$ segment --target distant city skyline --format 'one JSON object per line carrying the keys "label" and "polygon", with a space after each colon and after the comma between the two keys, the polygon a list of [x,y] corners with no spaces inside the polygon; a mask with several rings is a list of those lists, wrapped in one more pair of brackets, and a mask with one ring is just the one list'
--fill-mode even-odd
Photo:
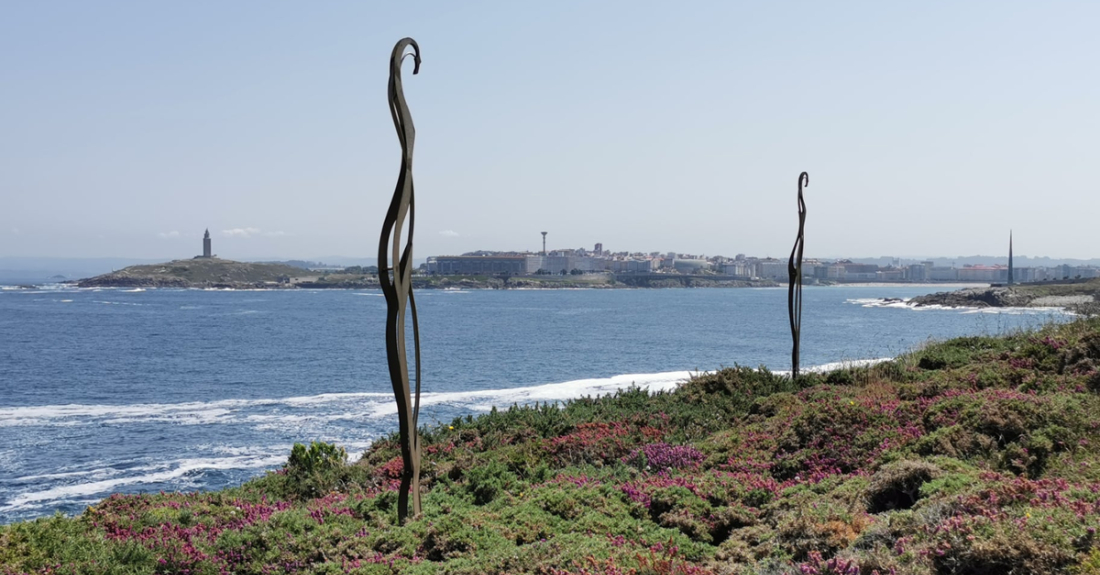
{"label": "distant city skyline", "polygon": [[[437,256],[455,256],[470,253],[488,252],[505,253],[537,253],[579,250],[584,251],[596,251],[612,254],[666,254],[673,253],[704,257],[733,257],[737,255],[748,255],[752,257],[784,259],[782,255],[762,254],[746,254],[738,249],[714,253],[710,253],[694,250],[676,250],[658,249],[654,250],[618,249],[607,247],[601,242],[590,243],[591,249],[584,246],[555,246],[545,243],[548,232],[540,232],[543,244],[536,249],[525,248],[499,249],[479,249],[458,253],[417,254],[418,261]],[[76,260],[113,259],[141,261],[166,261],[196,257],[212,257],[212,238],[208,229],[204,229],[201,235],[192,236],[175,232],[166,235],[166,239],[191,241],[194,246],[201,240],[197,255],[174,254],[156,258],[113,255],[109,256],[91,256],[83,258],[67,256],[0,256],[0,263],[7,259],[72,259]],[[1008,260],[1012,255],[1012,238],[1010,233],[1009,243],[1005,254],[936,255],[852,254],[817,256],[806,255],[807,259],[830,260],[855,259],[892,259],[916,261],[923,260],[940,260],[976,258]],[[244,261],[286,261],[291,260],[323,262],[327,260],[372,260],[372,257],[336,254],[317,256],[294,257],[270,254],[265,256],[237,256],[227,255],[222,259],[240,259]],[[261,230],[252,228],[237,230],[223,230],[221,240],[252,237],[261,235]],[[1044,255],[1031,256],[1025,254],[1014,257],[1025,261],[1030,259],[1043,260],[1092,261],[1100,262],[1100,257],[1071,258]]]}
{"label": "distant city skyline", "polygon": [[1100,76],[1100,39],[1091,28],[1100,18],[1100,2],[755,4],[706,1],[685,5],[566,1],[546,4],[424,2],[416,6],[339,1],[306,6],[246,0],[230,3],[60,2],[7,4],[0,8],[0,127],[0,257],[187,257],[207,226],[222,256],[247,259],[371,256],[397,175],[399,148],[385,100],[387,59],[396,39],[412,35],[423,49],[422,73],[404,81],[416,127],[417,257],[491,249],[540,251],[543,229],[551,247],[605,245],[610,249],[788,256],[796,230],[796,178],[808,170],[806,257],[1007,252],[1008,229],[1015,229],[1016,253],[1083,259],[1097,257],[1095,233],[1100,206],[1094,167],[1100,152]]}

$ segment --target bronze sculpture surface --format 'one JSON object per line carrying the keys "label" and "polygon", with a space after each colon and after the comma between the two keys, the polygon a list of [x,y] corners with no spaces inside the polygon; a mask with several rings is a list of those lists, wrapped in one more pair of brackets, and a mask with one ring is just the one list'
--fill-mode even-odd
{"label": "bronze sculpture surface", "polygon": [[793,341],[792,356],[792,378],[797,378],[799,373],[800,336],[802,303],[802,265],[804,241],[804,228],[806,216],[806,208],[803,195],[803,186],[808,187],[809,181],[808,172],[802,172],[798,179],[798,194],[797,198],[799,221],[798,232],[788,265],[789,278],[788,295],[789,318]]}
{"label": "bronze sculpture surface", "polygon": [[[398,502],[398,520],[403,523],[409,516],[419,514],[421,509],[419,484],[420,462],[420,447],[417,428],[421,386],[421,365],[418,323],[411,278],[415,211],[412,165],[415,130],[403,92],[401,69],[406,49],[412,47],[414,60],[413,75],[417,74],[421,63],[419,46],[412,38],[402,38],[395,46],[391,55],[388,94],[390,109],[402,150],[400,169],[397,184],[382,227],[378,256],[379,282],[387,304],[386,329],[386,348],[389,372],[398,408],[399,434],[403,465]],[[405,324],[407,312],[411,315],[415,366],[415,399],[410,385],[406,344]],[[401,245],[402,229],[407,217],[408,223],[407,237],[403,250]]]}

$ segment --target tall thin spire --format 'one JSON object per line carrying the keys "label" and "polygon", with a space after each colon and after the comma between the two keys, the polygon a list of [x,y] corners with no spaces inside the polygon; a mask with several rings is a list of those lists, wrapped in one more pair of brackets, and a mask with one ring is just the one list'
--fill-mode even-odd
{"label": "tall thin spire", "polygon": [[1012,230],[1010,230],[1010,241],[1009,245],[1008,266],[1008,270],[1007,285],[1013,285],[1014,281],[1013,253]]}

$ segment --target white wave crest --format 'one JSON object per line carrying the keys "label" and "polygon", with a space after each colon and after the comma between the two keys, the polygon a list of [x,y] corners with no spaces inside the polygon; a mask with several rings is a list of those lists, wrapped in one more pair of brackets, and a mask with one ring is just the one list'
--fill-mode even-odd
{"label": "white wave crest", "polygon": [[807,371],[815,373],[825,373],[842,369],[849,369],[861,367],[867,367],[893,360],[895,358],[878,358],[874,359],[848,360],[837,362],[833,362],[807,368]]}
{"label": "white wave crest", "polygon": [[1057,307],[1005,307],[1001,308],[993,307],[985,308],[953,308],[956,309],[964,309],[963,314],[990,314],[1013,315],[1055,315],[1070,314],[1065,309]]}
{"label": "white wave crest", "polygon": [[[0,427],[22,425],[117,425],[142,422],[177,424],[245,424],[260,429],[267,427],[301,427],[336,420],[360,420],[393,416],[397,410],[390,393],[331,393],[271,399],[232,399],[204,402],[120,405],[87,405],[75,404],[0,408]],[[89,503],[124,486],[165,484],[174,489],[184,488],[201,479],[202,472],[213,470],[243,470],[278,467],[284,463],[291,448],[290,443],[260,446],[214,445],[197,446],[209,456],[157,462],[135,467],[110,466],[98,461],[83,469],[70,467],[15,479],[16,484],[35,491],[15,492],[0,498],[0,513],[45,507],[60,502]],[[653,392],[674,390],[693,376],[706,372],[672,371],[646,374],[626,374],[523,387],[457,392],[428,392],[421,395],[421,406],[443,405],[474,412],[517,404],[540,402],[558,402],[581,397],[607,394],[634,386]],[[310,430],[308,435],[319,441],[335,442],[348,450],[350,461],[356,460],[371,447],[370,436],[360,436],[349,442],[338,437],[326,437],[332,430],[317,432]],[[819,372],[878,363],[890,358],[836,362],[810,367],[806,371]]]}
{"label": "white wave crest", "polygon": [[[478,411],[488,411],[493,408],[526,403],[563,401],[584,396],[607,394],[634,386],[654,392],[673,390],[697,372],[676,371],[650,374],[626,374],[603,378],[584,379],[536,386],[474,391],[423,393],[421,397],[421,406],[444,405],[467,408]],[[387,401],[375,405],[371,415],[378,417],[395,414],[397,410],[396,403]]]}
{"label": "white wave crest", "polygon": [[[29,426],[85,426],[159,423],[180,425],[243,424],[264,430],[289,425],[384,418],[396,415],[396,405],[390,393],[361,392],[357,393],[325,393],[308,396],[264,399],[230,399],[205,402],[157,403],[121,405],[80,404],[0,407],[0,427]],[[481,412],[497,407],[540,402],[558,402],[585,396],[605,395],[634,386],[653,392],[673,390],[693,376],[706,372],[674,371],[648,374],[625,374],[602,378],[592,378],[524,387],[454,392],[424,392],[419,403],[424,407],[436,405]],[[818,372],[888,361],[888,358],[837,362],[806,368],[807,371]]]}
{"label": "white wave crest", "polygon": [[920,305],[913,304],[909,298],[850,298],[845,301],[849,304],[859,305],[865,308],[884,308],[905,309],[915,311],[953,311],[963,314],[993,314],[1016,315],[1055,315],[1070,314],[1065,309],[1058,307],[986,307],[964,306],[947,306],[938,304]]}
{"label": "white wave crest", "polygon": [[266,455],[258,457],[240,457],[184,459],[155,466],[159,470],[149,473],[76,484],[59,486],[44,490],[18,494],[5,504],[0,506],[0,512],[42,505],[48,503],[106,493],[126,485],[160,483],[176,480],[194,472],[210,470],[247,469],[278,466],[285,462],[287,455]]}
{"label": "white wave crest", "polygon": [[[164,404],[98,405],[74,404],[0,408],[0,427],[23,426],[75,426],[156,422],[185,425],[248,423],[262,424],[276,422],[282,423],[331,421],[389,417],[397,412],[391,393],[330,393],[273,399],[233,399],[204,402],[188,402]],[[560,401],[582,396],[606,394],[635,385],[652,391],[671,390],[691,376],[691,372],[678,371],[653,374],[627,374],[604,378],[585,379],[527,387],[455,392],[428,392],[421,395],[421,406],[444,405],[467,408],[476,411],[489,411],[492,407],[546,401]],[[317,412],[314,408],[334,405],[354,406],[359,409],[334,413]],[[278,413],[279,408],[310,409],[304,413]],[[270,408],[268,413],[243,413],[257,408]]]}

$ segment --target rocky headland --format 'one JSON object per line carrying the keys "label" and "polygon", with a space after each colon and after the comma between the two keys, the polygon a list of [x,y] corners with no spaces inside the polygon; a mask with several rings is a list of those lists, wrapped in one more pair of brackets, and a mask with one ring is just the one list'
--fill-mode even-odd
{"label": "rocky headland", "polygon": [[1012,286],[979,287],[967,288],[951,292],[941,292],[912,298],[909,302],[917,307],[935,305],[950,307],[1061,307],[1073,310],[1083,306],[1095,306],[1100,299],[1100,280],[1071,280],[1073,281],[1020,284]]}
{"label": "rocky headland", "polygon": [[77,281],[78,287],[131,287],[180,288],[220,288],[251,289],[260,288],[296,288],[295,281],[308,274],[317,275],[304,269],[282,264],[240,262],[216,258],[197,258],[185,260],[179,260],[158,264],[132,266],[106,274]]}

